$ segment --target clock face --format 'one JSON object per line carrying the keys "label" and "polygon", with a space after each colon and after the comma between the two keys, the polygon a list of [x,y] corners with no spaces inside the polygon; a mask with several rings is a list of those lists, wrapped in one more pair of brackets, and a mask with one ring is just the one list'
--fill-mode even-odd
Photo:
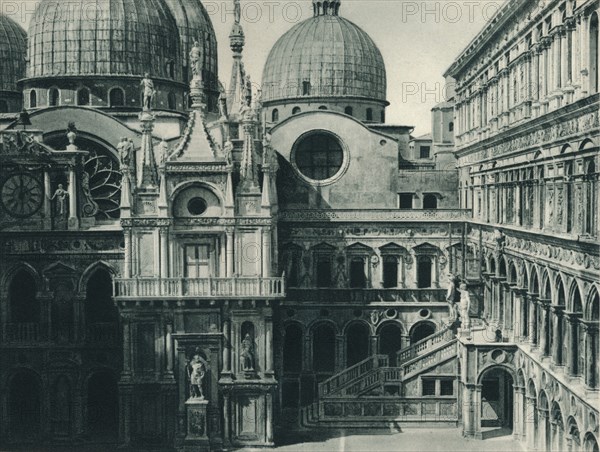
{"label": "clock face", "polygon": [[33,176],[24,173],[20,173],[9,176],[4,182],[0,190],[0,199],[5,210],[14,217],[23,218],[31,216],[39,210],[43,202],[43,188],[40,182]]}

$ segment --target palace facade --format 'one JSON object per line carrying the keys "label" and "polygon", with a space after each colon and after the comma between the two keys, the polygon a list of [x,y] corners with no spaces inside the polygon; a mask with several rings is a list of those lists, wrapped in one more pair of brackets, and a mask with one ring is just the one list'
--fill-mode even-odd
{"label": "palace facade", "polygon": [[[233,0],[235,17],[229,37],[231,76],[227,86],[219,82],[216,35],[201,0],[105,0],[90,10],[84,3],[41,0],[26,33],[10,17],[0,16],[0,53],[8,63],[0,68],[0,438],[3,447],[49,444],[77,448],[100,445],[197,451],[275,445],[298,429],[456,426],[468,437],[510,434],[531,450],[598,450],[598,317],[600,262],[598,255],[598,145],[600,138],[598,79],[598,1],[508,2],[444,74],[456,83],[452,98],[432,109],[432,133],[414,138],[412,125],[386,123],[387,85],[385,62],[375,42],[360,27],[344,18],[341,0],[313,1],[313,15],[283,34],[268,54],[261,83],[254,83],[244,68],[245,33],[240,23],[240,2]],[[470,308],[459,320],[448,314],[449,273],[467,283]]]}

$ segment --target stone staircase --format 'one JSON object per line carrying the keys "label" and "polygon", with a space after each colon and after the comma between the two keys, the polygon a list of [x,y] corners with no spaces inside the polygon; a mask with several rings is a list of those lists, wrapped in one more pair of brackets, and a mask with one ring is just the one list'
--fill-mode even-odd
{"label": "stone staircase", "polygon": [[451,327],[446,327],[437,333],[397,352],[396,359],[396,366],[390,366],[388,355],[374,355],[340,372],[319,384],[318,391],[318,400],[312,404],[301,408],[300,419],[303,427],[314,428],[383,428],[398,429],[401,423],[413,423],[425,426],[440,426],[455,425],[458,420],[456,402],[456,398],[441,397],[437,398],[407,397],[402,395],[402,384],[432,370],[436,367],[457,358],[457,342],[454,331]]}

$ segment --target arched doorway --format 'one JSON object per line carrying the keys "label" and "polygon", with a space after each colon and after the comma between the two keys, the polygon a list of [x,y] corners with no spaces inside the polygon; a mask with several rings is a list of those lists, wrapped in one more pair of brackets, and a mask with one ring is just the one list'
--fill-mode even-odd
{"label": "arched doorway", "polygon": [[402,347],[402,328],[398,323],[391,321],[386,323],[379,329],[379,353],[384,354],[389,356],[389,365],[393,367],[397,364],[396,354]]}
{"label": "arched doorway", "polygon": [[[320,381],[327,375],[331,375],[335,371],[336,359],[336,336],[334,328],[330,324],[322,323],[313,329],[313,342],[312,346],[313,352],[313,369],[317,374]],[[318,374],[321,374],[320,378]]]}
{"label": "arched doorway", "polygon": [[481,378],[481,430],[484,439],[497,436],[512,435],[513,429],[514,388],[513,387],[514,381],[512,375],[505,369],[501,367],[494,367],[485,371]]}
{"label": "arched doorway", "polygon": [[431,323],[426,321],[421,321],[423,322],[419,322],[412,327],[410,334],[410,343],[413,344],[422,340],[435,333],[435,325]]}
{"label": "arched doorway", "polygon": [[570,417],[567,422],[567,438],[569,447],[568,450],[571,451],[580,451],[581,449],[582,440],[580,431],[578,425],[576,421],[573,417]]}
{"label": "arched doorway", "polygon": [[349,367],[365,359],[369,356],[369,344],[370,336],[369,327],[365,324],[361,322],[354,322],[346,329],[346,367]]}
{"label": "arched doorway", "polygon": [[551,433],[550,424],[549,407],[548,398],[545,391],[541,389],[540,393],[538,407],[538,411],[545,414],[542,417],[541,422],[538,426],[542,429],[540,437],[541,444],[539,445],[540,449],[548,451],[551,450]]}
{"label": "arched doorway", "polygon": [[292,323],[285,328],[283,355],[283,367],[285,373],[299,373],[302,368],[302,329],[298,324]]}
{"label": "arched doorway", "polygon": [[118,419],[119,415],[118,392],[117,382],[113,375],[107,371],[101,371],[94,374],[89,378],[87,388],[87,430],[89,435],[93,440],[110,442],[115,440],[118,435]]}
{"label": "arched doorway", "polygon": [[23,371],[14,375],[11,380],[9,386],[8,402],[9,408],[9,435],[12,442],[22,443],[23,442],[32,442],[38,439],[40,433],[41,421],[41,390],[39,381],[34,373],[27,371]]}
{"label": "arched doorway", "polygon": [[565,429],[563,419],[562,412],[558,403],[554,401],[550,415],[550,421],[552,425],[551,434],[551,448],[550,450],[558,452],[562,451],[566,449],[565,438]]}

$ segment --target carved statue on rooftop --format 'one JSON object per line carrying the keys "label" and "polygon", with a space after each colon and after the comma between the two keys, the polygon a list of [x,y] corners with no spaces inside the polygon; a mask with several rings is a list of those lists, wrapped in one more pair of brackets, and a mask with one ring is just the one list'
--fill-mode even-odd
{"label": "carved statue on rooftop", "polygon": [[194,43],[189,55],[192,72],[194,79],[202,78],[202,50],[198,41],[196,40]]}
{"label": "carved statue on rooftop", "polygon": [[143,111],[150,111],[152,108],[152,102],[156,92],[155,90],[154,83],[150,78],[149,73],[145,73],[144,77],[139,84],[144,87],[143,96]]}

